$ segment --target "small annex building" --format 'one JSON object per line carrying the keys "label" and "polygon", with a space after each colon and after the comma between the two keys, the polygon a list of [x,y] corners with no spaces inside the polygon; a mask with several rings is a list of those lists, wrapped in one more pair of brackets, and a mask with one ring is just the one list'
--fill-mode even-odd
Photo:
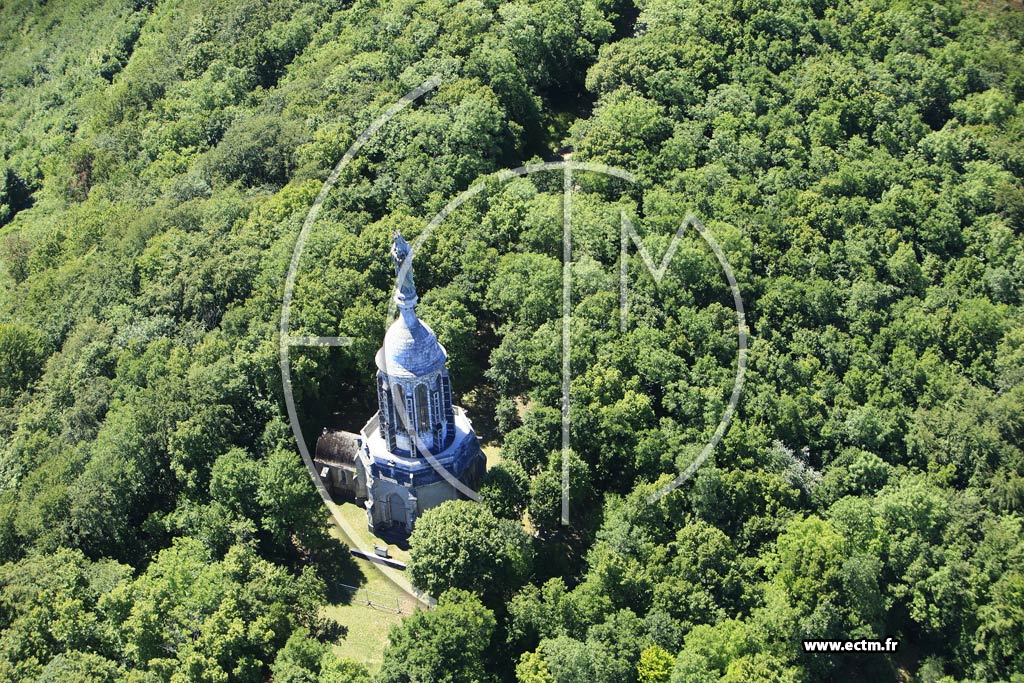
{"label": "small annex building", "polygon": [[362,444],[360,436],[347,431],[324,428],[316,444],[314,459],[318,472],[329,492],[333,495],[339,497],[366,498],[366,484],[365,471],[361,462],[357,456]]}

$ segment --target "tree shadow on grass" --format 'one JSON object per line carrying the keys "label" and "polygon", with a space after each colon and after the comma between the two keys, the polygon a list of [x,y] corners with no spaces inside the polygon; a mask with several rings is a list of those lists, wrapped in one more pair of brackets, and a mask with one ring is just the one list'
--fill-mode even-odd
{"label": "tree shadow on grass", "polygon": [[345,605],[351,602],[354,590],[362,586],[366,581],[365,577],[357,564],[357,560],[351,556],[348,544],[331,534],[324,532],[324,543],[311,554],[318,576],[325,582],[327,602],[332,605]]}
{"label": "tree shadow on grass", "polygon": [[462,406],[470,416],[476,435],[485,443],[500,439],[500,435],[495,418],[495,412],[499,397],[497,391],[491,384],[481,383],[472,390],[463,394],[461,400]]}
{"label": "tree shadow on grass", "polygon": [[392,544],[405,551],[410,550],[409,537],[409,533],[403,529],[396,527],[395,528],[385,529],[377,531],[377,537],[389,544]]}
{"label": "tree shadow on grass", "polygon": [[[350,604],[358,587],[365,582],[365,578],[349,552],[349,547],[332,533],[333,521],[329,521],[318,534],[311,534],[312,538],[307,538],[304,556],[304,566],[313,568],[324,585],[324,607],[337,607]],[[321,610],[310,625],[310,630],[317,639],[326,643],[338,643],[348,636],[348,627],[333,617]]]}

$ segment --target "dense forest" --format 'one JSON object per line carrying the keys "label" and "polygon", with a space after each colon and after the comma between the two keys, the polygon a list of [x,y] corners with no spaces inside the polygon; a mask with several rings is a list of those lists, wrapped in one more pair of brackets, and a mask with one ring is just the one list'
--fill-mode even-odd
{"label": "dense forest", "polygon": [[[15,0],[0,4],[0,681],[429,683],[751,683],[867,680],[939,683],[1024,680],[1024,10],[994,0]],[[294,392],[309,437],[328,423],[352,427],[374,410],[373,355],[382,341],[394,274],[387,253],[395,229],[413,239],[450,199],[488,173],[562,155],[628,169],[635,184],[579,172],[573,200],[571,448],[561,450],[562,175],[539,173],[490,186],[442,222],[415,256],[420,312],[448,349],[456,397],[503,456],[481,486],[481,503],[449,502],[423,515],[413,534],[410,579],[439,600],[396,626],[378,672],[332,653],[338,630],[319,610],[344,564],[285,418],[277,330],[285,275],[299,229],[326,176],[363,129],[410,89],[436,74],[441,84],[382,127],[344,170],[310,234],[296,288],[291,327],[298,334],[352,336],[352,346],[292,351]],[[659,283],[631,251],[628,326],[619,329],[620,215],[627,213],[658,262],[687,213],[698,215],[728,256],[746,303],[751,343],[744,392],[728,433],[692,479],[652,505],[647,498],[691,463],[717,427],[737,370],[737,318],[718,260],[690,230]],[[889,654],[803,652],[802,639],[895,638],[901,647]],[[562,466],[571,471],[572,524],[560,524]]]}

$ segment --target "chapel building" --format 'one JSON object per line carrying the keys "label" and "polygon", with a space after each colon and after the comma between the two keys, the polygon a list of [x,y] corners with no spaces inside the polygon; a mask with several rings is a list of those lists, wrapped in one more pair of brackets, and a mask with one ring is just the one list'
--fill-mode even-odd
{"label": "chapel building", "polygon": [[447,368],[447,353],[430,327],[416,316],[415,307],[418,299],[413,281],[410,245],[396,232],[391,252],[398,279],[394,295],[399,315],[387,331],[375,358],[378,409],[358,434],[325,429],[317,443],[314,461],[330,492],[364,501],[369,528],[375,532],[390,530],[411,532],[419,515],[445,501],[465,497],[476,489],[487,465],[471,423],[463,408],[453,405],[451,384]]}

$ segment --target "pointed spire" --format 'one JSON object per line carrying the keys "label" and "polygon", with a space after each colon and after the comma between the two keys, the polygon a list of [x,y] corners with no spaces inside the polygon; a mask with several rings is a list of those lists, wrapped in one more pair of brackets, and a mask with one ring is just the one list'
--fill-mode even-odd
{"label": "pointed spire", "polygon": [[393,242],[391,250],[391,255],[396,271],[395,302],[401,310],[404,318],[408,313],[414,315],[413,309],[418,299],[413,279],[412,258],[411,246],[402,236],[400,232],[396,231],[393,236]]}

